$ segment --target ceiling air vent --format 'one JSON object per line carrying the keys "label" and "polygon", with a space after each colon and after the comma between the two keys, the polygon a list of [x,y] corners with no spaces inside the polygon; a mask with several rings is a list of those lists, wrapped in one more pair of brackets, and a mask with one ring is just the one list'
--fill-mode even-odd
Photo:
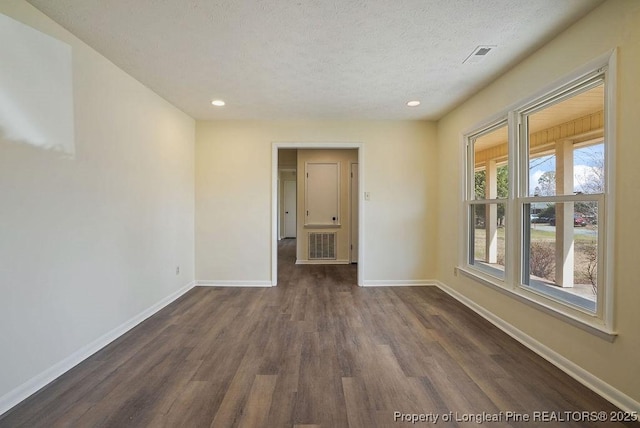
{"label": "ceiling air vent", "polygon": [[476,64],[482,62],[491,51],[497,47],[494,45],[482,45],[476,47],[472,53],[462,62],[468,64]]}

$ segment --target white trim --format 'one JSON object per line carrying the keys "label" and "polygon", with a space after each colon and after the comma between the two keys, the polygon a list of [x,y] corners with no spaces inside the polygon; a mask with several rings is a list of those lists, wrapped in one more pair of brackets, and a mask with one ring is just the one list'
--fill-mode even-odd
{"label": "white trim", "polygon": [[452,297],[488,321],[508,335],[558,368],[591,390],[595,392],[615,405],[625,412],[640,412],[640,403],[624,393],[594,375],[573,362],[512,325],[440,281],[436,281],[437,286]]}
{"label": "white trim", "polygon": [[[459,207],[458,212],[458,224],[462,223],[462,233],[458,233],[458,266],[466,266],[469,259],[469,236],[470,232],[468,226],[470,219],[467,202],[469,193],[468,187],[469,173],[469,164],[468,160],[469,148],[468,146],[469,140],[467,132],[460,134],[459,153],[459,165],[463,165],[463,168],[460,168],[460,175],[459,198],[458,203]],[[457,270],[454,268],[454,275],[457,275]]]}
{"label": "white trim", "polygon": [[364,169],[365,163],[365,149],[363,144],[359,144],[358,153],[358,189],[359,193],[358,196],[359,200],[358,207],[358,252],[357,275],[357,283],[359,286],[363,286],[365,275],[365,267],[364,269],[365,255],[364,239],[365,229],[365,208],[364,204],[365,174]]}
{"label": "white trim", "polygon": [[424,279],[424,280],[365,280],[363,286],[368,287],[394,287],[417,286],[437,286],[437,281]]}
{"label": "white trim", "polygon": [[350,260],[304,260],[300,259],[302,260],[296,260],[295,264],[298,265],[345,265],[350,264]]}
{"label": "white trim", "polygon": [[608,60],[608,68],[605,72],[605,103],[605,138],[607,142],[607,148],[605,152],[605,184],[606,188],[605,213],[605,239],[603,250],[609,259],[603,265],[601,277],[608,286],[604,286],[604,301],[602,305],[603,315],[603,322],[613,330],[616,328],[614,315],[615,311],[614,295],[615,285],[613,254],[614,253],[615,219],[616,195],[615,165],[617,140],[617,111],[616,107],[618,99],[617,90],[617,48],[610,53]]}
{"label": "white trim", "polygon": [[196,280],[196,286],[201,287],[271,287],[272,285],[271,281],[247,280]]}
{"label": "white trim", "polygon": [[0,397],[0,416],[77,365],[81,363],[95,353],[123,335],[136,326],[148,318],[152,316],[173,302],[192,289],[195,285],[195,280],[184,286],[142,312],[88,344],[84,346],[70,355],[11,391]]}
{"label": "white trim", "polygon": [[[354,197],[357,199],[360,192],[360,186],[358,182],[357,194],[356,192],[355,196],[352,191],[353,183],[353,166],[358,164],[358,172],[359,170],[359,163],[356,161],[349,161],[349,186],[348,184],[349,205],[349,261],[353,263],[357,263],[359,259],[353,260],[353,229],[354,231],[353,222],[353,205]],[[358,212],[360,208],[358,203]],[[358,176],[359,179],[359,173]]]}
{"label": "white trim", "polygon": [[271,232],[271,280],[270,285],[277,286],[277,266],[278,222],[278,203],[277,199],[278,193],[278,149],[357,149],[358,153],[359,173],[359,232],[358,236],[359,244],[359,249],[357,269],[357,277],[358,285],[362,286],[365,272],[364,267],[364,256],[365,252],[364,243],[364,232],[365,228],[364,215],[365,210],[364,199],[364,185],[365,181],[364,167],[365,155],[364,144],[360,142],[272,142],[272,171]]}
{"label": "white trim", "polygon": [[[506,205],[506,228],[505,232],[507,237],[514,237],[519,233],[522,220],[522,213],[514,202],[519,191],[519,186],[523,186],[520,179],[522,165],[518,162],[511,162],[512,166],[508,168],[508,179],[510,184],[508,194],[508,201]],[[519,283],[519,276],[522,271],[522,250],[518,239],[512,239],[510,238],[505,240],[505,281],[515,289],[515,284]],[[519,122],[519,116],[512,110],[508,115],[508,153],[511,158],[522,159],[519,144],[520,139],[519,132],[520,127]]]}

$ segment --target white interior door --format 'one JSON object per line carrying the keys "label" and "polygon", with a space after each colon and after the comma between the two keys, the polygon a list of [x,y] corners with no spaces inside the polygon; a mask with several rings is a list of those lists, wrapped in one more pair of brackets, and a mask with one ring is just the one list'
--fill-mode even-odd
{"label": "white interior door", "polygon": [[297,211],[297,198],[296,181],[284,181],[284,238],[295,238],[297,233],[296,227]]}
{"label": "white interior door", "polygon": [[358,263],[358,248],[359,218],[358,214],[359,204],[359,193],[358,170],[358,163],[351,163],[351,170],[350,197],[350,213],[351,221],[350,219],[351,239],[351,263]]}

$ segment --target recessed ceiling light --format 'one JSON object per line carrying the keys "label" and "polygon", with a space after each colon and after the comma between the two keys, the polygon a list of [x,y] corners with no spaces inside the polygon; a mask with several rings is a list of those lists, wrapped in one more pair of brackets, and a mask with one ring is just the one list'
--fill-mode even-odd
{"label": "recessed ceiling light", "polygon": [[411,107],[415,107],[420,105],[420,101],[414,100],[412,101],[407,102],[407,106]]}
{"label": "recessed ceiling light", "polygon": [[225,105],[225,102],[222,100],[213,100],[212,103],[212,105],[219,107],[221,107]]}

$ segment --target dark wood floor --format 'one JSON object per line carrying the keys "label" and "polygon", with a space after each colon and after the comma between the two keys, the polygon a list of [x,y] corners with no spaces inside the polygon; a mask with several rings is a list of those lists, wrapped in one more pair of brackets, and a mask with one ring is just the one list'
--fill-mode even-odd
{"label": "dark wood floor", "polygon": [[[0,418],[0,427],[139,427],[341,427],[430,426],[426,423],[411,424],[394,421],[394,412],[438,415],[438,426],[479,426],[474,422],[442,422],[443,417],[453,412],[453,419],[465,418],[465,414],[497,414],[508,411],[533,417],[533,411],[610,411],[616,408],[528,350],[435,287],[361,288],[356,286],[356,266],[294,266],[295,240],[285,240],[280,244],[279,286],[274,288],[196,288]],[[600,427],[603,423],[573,422],[505,422],[485,423],[481,426],[553,426]]]}

